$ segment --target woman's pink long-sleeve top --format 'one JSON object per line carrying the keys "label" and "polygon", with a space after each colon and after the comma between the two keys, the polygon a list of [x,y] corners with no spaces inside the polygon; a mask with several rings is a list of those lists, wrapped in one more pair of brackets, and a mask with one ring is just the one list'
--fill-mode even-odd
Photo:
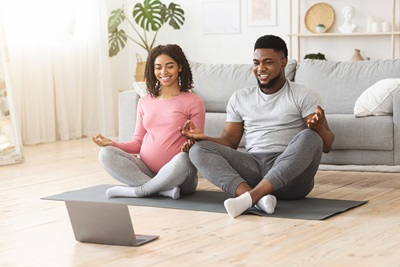
{"label": "woman's pink long-sleeve top", "polygon": [[204,103],[199,96],[188,91],[168,100],[161,100],[147,95],[139,99],[135,133],[131,141],[125,142],[113,142],[113,146],[117,147],[126,152],[134,154],[139,154],[144,163],[155,173],[159,171],[161,167],[171,160],[175,155],[179,153],[182,146],[186,141],[186,138],[181,135],[178,128],[183,126],[187,120],[191,120],[195,123],[196,127],[204,131],[205,115],[205,110]]}

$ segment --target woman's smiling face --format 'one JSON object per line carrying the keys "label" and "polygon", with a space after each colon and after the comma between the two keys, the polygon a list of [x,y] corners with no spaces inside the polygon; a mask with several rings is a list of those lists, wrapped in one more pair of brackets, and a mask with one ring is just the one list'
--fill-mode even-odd
{"label": "woman's smiling face", "polygon": [[176,85],[178,85],[178,79],[179,73],[181,70],[181,68],[175,60],[167,55],[163,54],[161,54],[155,59],[154,66],[154,73],[157,79],[161,84],[162,86],[166,86],[168,87]]}

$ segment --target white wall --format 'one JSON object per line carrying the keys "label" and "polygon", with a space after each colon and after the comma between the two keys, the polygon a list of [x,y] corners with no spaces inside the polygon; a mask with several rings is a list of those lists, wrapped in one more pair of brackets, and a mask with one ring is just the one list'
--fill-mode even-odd
{"label": "white wall", "polygon": [[[254,42],[260,35],[271,34],[279,35],[287,42],[289,47],[290,18],[289,14],[290,0],[277,0],[277,24],[273,26],[263,26],[251,27],[247,25],[247,6],[248,0],[238,0],[240,4],[240,32],[232,34],[203,34],[203,27],[203,3],[211,0],[175,0],[162,2],[167,3],[173,2],[181,5],[185,12],[186,21],[181,30],[174,30],[167,25],[160,31],[157,40],[157,44],[175,43],[181,46],[190,60],[208,63],[251,63]],[[320,38],[308,38],[301,42],[301,54],[303,58],[306,53],[324,53],[328,60],[338,60],[343,61],[351,59],[355,48],[360,49],[363,56],[372,59],[391,58],[391,37],[336,37],[330,38],[322,37]],[[338,28],[343,22],[341,11],[345,5],[350,4],[356,8],[356,13],[353,19],[359,26],[357,31],[366,32],[366,17],[372,15],[383,20],[391,21],[392,11],[392,0],[371,1],[359,0],[348,1],[344,0],[336,0],[328,2],[334,9],[336,15],[335,22],[330,32],[339,32]],[[116,88],[123,89],[131,88],[131,84],[134,80],[136,53],[140,54],[144,60],[147,56],[146,51],[130,42],[130,47],[111,60],[113,69],[113,83]],[[301,15],[300,19],[302,31],[307,32],[304,23],[304,14],[312,5],[321,1],[315,0],[301,0]],[[132,7],[137,1],[119,0],[113,2],[110,10],[123,4]],[[292,58],[297,59],[297,43],[293,41],[294,48]],[[296,20],[297,10],[295,5],[292,19]],[[399,2],[395,10],[399,15]],[[397,47],[400,51],[399,41],[396,37]],[[221,17],[227,16],[221,9]],[[293,0],[294,6],[298,1]],[[395,57],[399,57],[398,50]],[[396,25],[396,31],[400,30]]]}

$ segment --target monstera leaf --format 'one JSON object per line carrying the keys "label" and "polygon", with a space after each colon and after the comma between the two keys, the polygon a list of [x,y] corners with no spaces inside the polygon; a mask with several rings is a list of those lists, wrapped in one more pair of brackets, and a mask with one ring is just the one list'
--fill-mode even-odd
{"label": "monstera leaf", "polygon": [[[150,52],[153,47],[159,30],[166,24],[170,26],[174,29],[179,29],[184,24],[185,18],[183,9],[178,5],[174,3],[170,3],[168,7],[159,0],[144,0],[143,4],[139,3],[135,4],[132,12],[133,22],[125,15],[124,7],[112,11],[108,21],[109,43],[109,56],[111,57],[117,55],[125,46],[128,39],[131,40],[149,52]],[[127,32],[121,29],[120,28],[125,21],[127,21],[134,31],[139,39],[135,39],[128,35]],[[134,23],[142,29],[143,33],[139,32]],[[153,32],[151,40],[148,40],[148,35]]]}
{"label": "monstera leaf", "polygon": [[137,3],[134,7],[132,14],[134,18],[136,23],[143,29],[147,31],[157,31],[163,26],[164,22],[165,11],[166,7],[158,0],[145,0],[144,5]]}
{"label": "monstera leaf", "polygon": [[122,8],[120,8],[112,11],[110,16],[108,20],[108,31],[109,33],[114,32],[125,19],[124,9]]}
{"label": "monstera leaf", "polygon": [[178,5],[174,3],[170,3],[169,7],[164,11],[166,11],[165,20],[169,25],[175,29],[180,29],[180,25],[181,27],[183,25],[185,20],[184,15],[184,11]]}
{"label": "monstera leaf", "polygon": [[123,49],[124,48],[127,41],[127,37],[124,30],[119,30],[118,28],[121,23],[125,20],[125,16],[123,8],[119,9],[117,9],[111,12],[111,14],[108,20],[108,30],[109,34],[108,38],[109,46],[109,57],[111,57],[117,55],[119,51]]}
{"label": "monstera leaf", "polygon": [[108,42],[109,40],[109,57],[111,57],[117,55],[119,51],[123,49],[124,48],[127,41],[127,38],[125,33],[124,30],[118,30],[117,27],[114,31],[114,32],[109,33]]}

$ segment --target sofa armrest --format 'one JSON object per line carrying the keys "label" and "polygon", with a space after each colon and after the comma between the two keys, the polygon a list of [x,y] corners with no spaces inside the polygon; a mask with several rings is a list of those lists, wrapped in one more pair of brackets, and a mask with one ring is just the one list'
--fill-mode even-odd
{"label": "sofa armrest", "polygon": [[119,120],[118,118],[119,126],[119,141],[123,142],[131,140],[134,134],[135,127],[136,123],[137,105],[138,104],[139,96],[135,90],[127,90],[119,93],[118,98],[118,112]]}
{"label": "sofa armrest", "polygon": [[394,133],[394,165],[400,165],[400,93],[398,93],[394,95],[393,100],[393,113]]}

